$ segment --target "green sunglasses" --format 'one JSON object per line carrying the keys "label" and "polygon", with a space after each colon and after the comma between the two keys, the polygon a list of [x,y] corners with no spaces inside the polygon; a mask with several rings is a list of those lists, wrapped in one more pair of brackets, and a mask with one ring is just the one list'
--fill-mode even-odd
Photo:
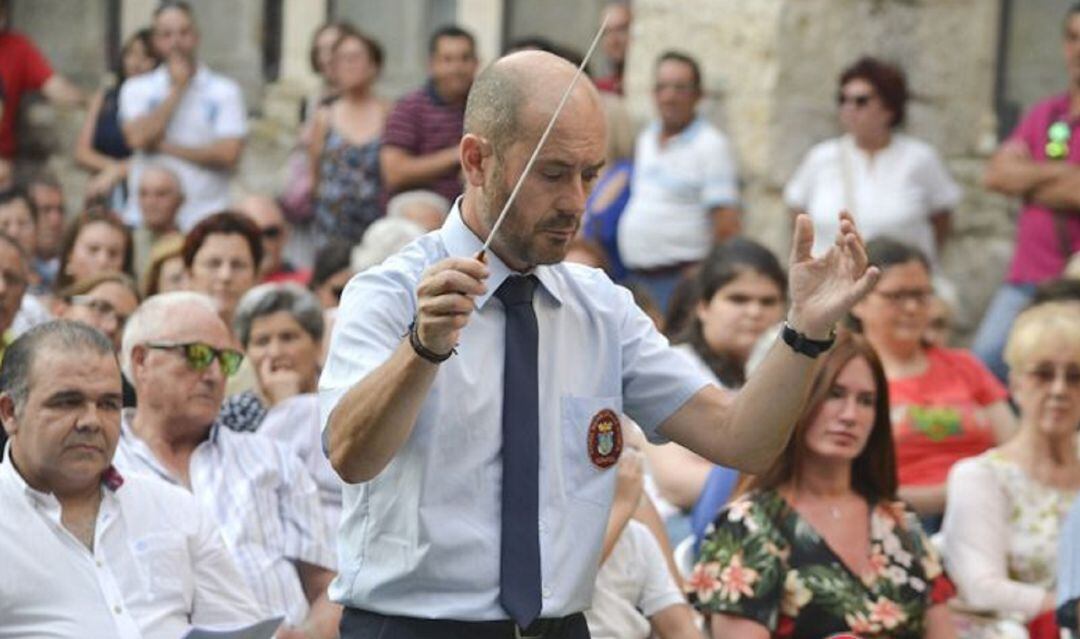
{"label": "green sunglasses", "polygon": [[1051,124],[1047,131],[1047,135],[1048,141],[1045,148],[1047,158],[1058,160],[1064,158],[1068,155],[1069,149],[1069,143],[1071,139],[1072,130],[1067,122],[1058,120]]}
{"label": "green sunglasses", "polygon": [[188,364],[193,370],[202,371],[209,367],[216,358],[219,362],[223,374],[227,377],[234,375],[240,367],[244,356],[241,352],[230,349],[217,349],[205,343],[199,342],[178,343],[172,342],[149,342],[144,345],[151,349],[170,350],[181,350]]}

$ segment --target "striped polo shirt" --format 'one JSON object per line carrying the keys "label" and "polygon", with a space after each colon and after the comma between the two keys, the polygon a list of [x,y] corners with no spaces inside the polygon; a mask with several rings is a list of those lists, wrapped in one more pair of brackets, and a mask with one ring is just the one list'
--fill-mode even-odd
{"label": "striped polo shirt", "polygon": [[[432,82],[428,81],[425,86],[403,97],[396,103],[385,124],[382,144],[400,148],[415,156],[426,155],[458,144],[463,134],[464,104],[457,106],[445,102],[437,93]],[[455,167],[431,183],[422,187],[438,193],[452,202],[463,192],[459,169]]]}

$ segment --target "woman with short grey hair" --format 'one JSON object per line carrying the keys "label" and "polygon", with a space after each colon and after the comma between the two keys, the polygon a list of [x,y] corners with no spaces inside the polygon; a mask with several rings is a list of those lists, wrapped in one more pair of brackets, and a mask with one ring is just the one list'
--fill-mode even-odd
{"label": "woman with short grey hair", "polygon": [[269,283],[252,288],[240,300],[233,315],[233,329],[256,373],[257,383],[254,389],[226,398],[219,419],[224,426],[239,431],[256,431],[282,442],[303,460],[319,487],[323,508],[335,530],[341,507],[340,482],[322,451],[316,387],[320,370],[319,361],[320,346],[325,327],[322,308],[317,297],[305,288],[293,283]]}

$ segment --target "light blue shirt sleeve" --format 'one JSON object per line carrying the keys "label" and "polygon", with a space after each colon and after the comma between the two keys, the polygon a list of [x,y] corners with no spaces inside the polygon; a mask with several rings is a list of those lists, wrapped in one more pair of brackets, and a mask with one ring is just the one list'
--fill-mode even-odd
{"label": "light blue shirt sleeve", "polygon": [[1057,602],[1059,607],[1073,600],[1080,599],[1080,496],[1075,501],[1065,521],[1059,537],[1058,580]]}

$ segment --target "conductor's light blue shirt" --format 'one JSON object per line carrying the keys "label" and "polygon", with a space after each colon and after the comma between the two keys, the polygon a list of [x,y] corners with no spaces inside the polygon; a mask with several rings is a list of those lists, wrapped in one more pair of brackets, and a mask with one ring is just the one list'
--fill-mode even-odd
{"label": "conductor's light blue shirt", "polygon": [[[487,293],[476,300],[477,308],[462,332],[456,355],[442,363],[409,438],[384,470],[372,481],[343,487],[343,517],[338,535],[339,573],[329,590],[332,599],[348,606],[390,615],[463,620],[496,620],[508,618],[499,601],[502,378],[504,351],[504,309],[493,293],[512,271],[490,251]],[[624,288],[614,285],[601,271],[572,264],[538,266],[534,272],[541,284],[533,301],[539,328],[539,525],[542,577],[542,617],[560,617],[589,608],[616,479],[616,465],[603,470],[591,461],[588,445],[590,422],[603,408],[630,415],[653,441],[664,441],[657,428],[710,380],[672,348]],[[441,229],[420,238],[379,266],[355,276],[345,289],[319,387],[323,426],[342,395],[386,361],[404,340],[416,310],[416,289],[424,269],[451,256],[474,256],[483,243],[464,223],[456,204]]]}

